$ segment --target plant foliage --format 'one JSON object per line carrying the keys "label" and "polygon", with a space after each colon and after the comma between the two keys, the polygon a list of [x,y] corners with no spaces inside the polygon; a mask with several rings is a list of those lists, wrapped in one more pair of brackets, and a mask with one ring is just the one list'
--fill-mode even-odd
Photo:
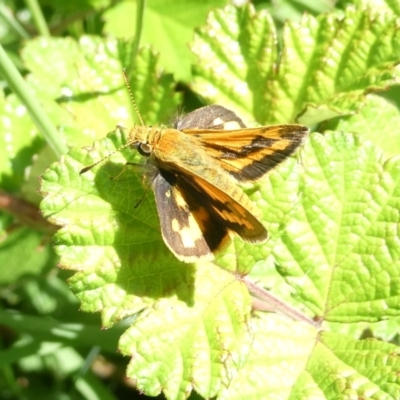
{"label": "plant foliage", "polygon": [[[208,13],[207,21],[197,28],[182,66],[161,54],[162,63],[152,47],[145,45],[134,55],[132,40],[83,35],[78,39],[41,37],[25,43],[21,59],[29,71],[25,81],[53,121],[60,127],[71,150],[43,172],[40,183],[41,211],[46,219],[59,227],[52,240],[61,267],[74,272],[68,282],[83,311],[101,313],[102,324],[106,329],[131,316],[119,341],[119,350],[130,359],[127,372],[139,391],[152,397],[163,393],[167,399],[184,399],[196,392],[204,398],[233,399],[400,399],[399,350],[396,341],[400,311],[400,172],[398,126],[400,118],[396,97],[399,74],[400,35],[396,4],[383,1],[385,12],[362,0],[355,2],[341,1],[336,9],[320,15],[305,14],[300,20],[287,22],[279,30],[269,10],[251,6],[216,8]],[[120,72],[130,64],[130,85],[141,116],[147,125],[167,123],[182,102],[183,94],[176,90],[177,78],[191,81],[190,90],[205,103],[217,103],[233,110],[250,124],[303,123],[313,131],[297,158],[291,158],[255,185],[244,188],[261,212],[271,237],[265,245],[249,245],[237,239],[212,263],[182,264],[163,244],[152,192],[143,187],[141,173],[123,166],[128,161],[140,162],[140,157],[128,147],[118,151],[126,142],[129,128],[138,121]],[[49,159],[45,144],[18,98],[11,94],[2,98],[3,117],[0,121],[5,132],[21,131],[3,138],[1,161],[3,190],[14,191],[23,186],[26,198],[35,200],[35,187],[23,172],[29,167],[42,172]],[[317,322],[316,326],[281,315],[256,311],[244,276],[267,288]],[[19,249],[37,247],[38,231],[26,230],[23,242],[11,234],[5,243],[15,254],[6,268],[15,273]],[[182,43],[175,36],[193,29],[181,16],[167,30],[175,34],[158,42],[163,50]],[[117,23],[122,10],[133,5],[121,4],[105,14],[107,31],[128,35]],[[47,252],[32,259],[32,271],[40,270],[51,255]],[[80,169],[111,156],[81,176]],[[176,2],[170,11],[167,2],[162,2],[169,17],[181,2]],[[156,40],[147,27],[146,40]],[[191,74],[187,68],[193,56],[194,66]],[[154,7],[150,15],[161,23]],[[3,225],[9,223],[9,217],[3,216]]]}

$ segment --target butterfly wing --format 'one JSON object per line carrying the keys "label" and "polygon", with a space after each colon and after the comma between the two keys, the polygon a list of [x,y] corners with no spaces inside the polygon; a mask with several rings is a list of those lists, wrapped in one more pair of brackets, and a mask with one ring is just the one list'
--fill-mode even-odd
{"label": "butterfly wing", "polygon": [[206,150],[209,155],[220,162],[220,165],[236,179],[240,181],[253,181],[260,178],[283,161],[300,147],[308,135],[308,128],[300,125],[280,125],[246,128],[241,119],[233,112],[219,105],[210,105],[196,110],[179,119],[175,125],[176,129],[180,130],[189,135],[193,135]]}
{"label": "butterfly wing", "polygon": [[212,218],[207,210],[192,193],[186,193],[184,188],[178,186],[174,175],[161,170],[153,182],[153,186],[163,239],[167,246],[178,259],[185,262],[208,261],[214,258],[213,253],[223,246],[229,240],[229,236],[226,226],[218,219]]}
{"label": "butterfly wing", "polygon": [[198,129],[212,129],[217,130],[246,128],[243,122],[234,112],[219,105],[210,105],[198,109],[178,119],[174,125],[175,128],[181,131],[187,129],[193,128]]}
{"label": "butterfly wing", "polygon": [[195,135],[197,139],[206,150],[208,154],[220,162],[221,166],[227,171],[236,179],[240,181],[253,181],[258,179],[274,168],[297,150],[302,144],[306,138],[309,132],[308,128],[300,125],[283,125],[265,126],[253,128],[247,128],[235,130],[211,130],[185,129],[184,133],[190,135]]}
{"label": "butterfly wing", "polygon": [[245,128],[244,124],[233,112],[222,107],[213,105],[196,110],[177,122],[176,129],[164,130],[153,146],[152,160],[159,170],[159,175],[155,178],[153,185],[163,238],[169,248],[181,261],[192,262],[201,259],[209,260],[213,258],[213,253],[222,247],[228,240],[230,231],[237,233],[245,242],[264,242],[267,238],[267,231],[257,217],[257,210],[242,189],[236,185],[235,180],[254,180],[259,178],[294,152],[305,139],[308,129],[299,125],[284,125],[255,128]]}
{"label": "butterfly wing", "polygon": [[268,235],[267,231],[255,214],[259,214],[251,201],[241,188],[237,186],[228,187],[230,189],[223,190],[212,181],[193,175],[182,174],[179,179],[178,186],[186,196],[188,204],[195,206],[198,204],[205,210],[210,219],[217,220],[219,225],[224,225],[228,231],[234,232],[241,237],[242,241],[253,243],[259,243],[263,242],[267,239]]}
{"label": "butterfly wing", "polygon": [[249,210],[253,209],[253,205],[244,193],[238,188],[236,189],[240,196],[240,203],[207,181],[200,178],[187,175],[180,171],[179,175],[160,169],[159,175],[154,179],[153,186],[163,239],[172,252],[182,261],[191,262],[213,259],[213,253],[224,247],[230,238],[229,232],[232,231],[238,234],[244,241],[256,243],[265,241],[268,235],[266,229],[261,223]]}

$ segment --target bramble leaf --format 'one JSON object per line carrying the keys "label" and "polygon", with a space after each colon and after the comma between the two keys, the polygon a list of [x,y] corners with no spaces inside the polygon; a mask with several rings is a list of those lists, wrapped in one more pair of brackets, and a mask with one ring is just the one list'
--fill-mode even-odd
{"label": "bramble leaf", "polygon": [[[227,0],[211,0],[200,2],[193,0],[154,0],[147,4],[143,22],[141,44],[144,47],[151,45],[160,55],[160,65],[167,71],[173,74],[176,81],[182,80],[188,83],[191,79],[191,65],[194,60],[193,56],[188,46],[193,34],[193,29],[200,24],[204,23],[208,12],[210,8],[225,6]],[[104,29],[106,33],[119,38],[130,38],[134,36],[136,31],[136,4],[132,2],[119,2],[103,14],[105,25]]]}
{"label": "bramble leaf", "polygon": [[337,116],[352,114],[358,110],[366,94],[371,91],[382,91],[398,82],[397,55],[400,50],[400,34],[396,18],[390,14],[378,14],[368,10],[346,9],[344,15],[328,13],[315,17],[304,15],[300,23],[289,22],[283,27],[282,44],[279,52],[277,33],[271,17],[265,12],[255,13],[251,7],[240,8],[228,7],[210,13],[207,25],[197,31],[192,49],[200,61],[194,68],[195,80],[194,89],[210,102],[219,102],[250,118],[255,118],[260,123],[298,122],[309,125]]}
{"label": "bramble leaf", "polygon": [[304,148],[303,159],[305,171],[302,190],[301,203],[273,252],[281,273],[296,291],[295,295],[317,315],[325,320],[342,322],[375,321],[400,314],[399,302],[400,298],[400,264],[399,239],[397,229],[400,219],[400,165],[398,157],[384,161],[382,153],[370,142],[362,142],[358,137],[343,133],[327,133],[323,136],[315,133]]}

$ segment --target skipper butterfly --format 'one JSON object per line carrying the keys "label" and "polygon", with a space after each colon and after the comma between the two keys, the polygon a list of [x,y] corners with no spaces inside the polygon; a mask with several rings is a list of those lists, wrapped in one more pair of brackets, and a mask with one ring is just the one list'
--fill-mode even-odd
{"label": "skipper butterfly", "polygon": [[[236,233],[244,242],[259,243],[264,242],[268,235],[266,229],[259,219],[258,210],[240,187],[237,182],[255,181],[265,175],[297,150],[308,136],[308,128],[296,124],[265,126],[246,128],[242,120],[231,111],[219,105],[211,105],[195,110],[177,121],[173,129],[141,126],[136,126],[129,131],[128,145],[137,149],[141,155],[147,157],[149,163],[156,167],[157,172],[152,179],[152,184],[164,242],[179,260],[189,262],[213,259],[215,253],[229,241],[231,232]],[[82,169],[82,174],[95,165]]]}
{"label": "skipper butterfly", "polygon": [[[244,242],[257,243],[265,242],[269,234],[259,218],[259,211],[237,183],[258,180],[295,152],[303,143],[309,132],[307,127],[294,124],[266,126],[247,128],[239,117],[233,112],[219,105],[209,105],[196,110],[177,120],[173,128],[146,127],[138,114],[143,126],[135,126],[129,132],[127,144],[123,147],[131,146],[140,152],[156,170],[151,185],[154,192],[160,223],[162,236],[166,245],[179,260],[186,262],[194,262],[202,260],[212,260],[215,253],[229,241],[231,233],[236,233]],[[86,172],[98,163],[81,169],[81,173]]]}

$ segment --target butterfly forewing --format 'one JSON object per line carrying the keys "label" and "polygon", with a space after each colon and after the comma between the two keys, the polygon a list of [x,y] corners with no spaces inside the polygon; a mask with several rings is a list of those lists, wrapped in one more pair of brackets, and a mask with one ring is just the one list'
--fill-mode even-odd
{"label": "butterfly forewing", "polygon": [[257,243],[264,242],[268,236],[267,230],[255,215],[260,215],[250,200],[240,188],[236,186],[230,190],[222,190],[210,181],[197,177],[195,179],[182,175],[182,181],[178,186],[182,188],[184,193],[192,193],[191,197],[197,202],[202,205],[206,204],[207,211],[211,218],[219,220],[221,225],[224,225],[228,231],[234,232],[247,242]]}
{"label": "butterfly forewing", "polygon": [[222,131],[189,129],[183,131],[187,134],[194,135],[206,150],[208,154],[219,161],[220,165],[236,179],[240,181],[252,181],[260,178],[296,151],[308,135],[308,129],[300,125],[277,125],[246,129]]}

